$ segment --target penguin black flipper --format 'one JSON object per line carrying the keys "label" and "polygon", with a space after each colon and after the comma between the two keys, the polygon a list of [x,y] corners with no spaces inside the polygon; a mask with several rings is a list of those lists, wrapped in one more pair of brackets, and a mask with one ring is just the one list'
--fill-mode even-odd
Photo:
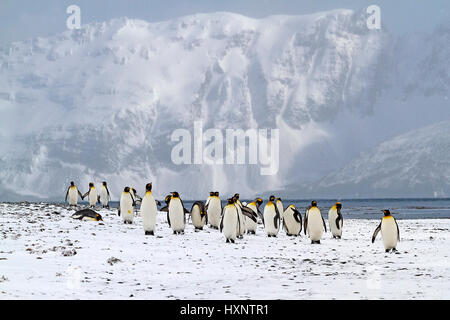
{"label": "penguin black flipper", "polygon": [[219,227],[219,231],[222,232],[223,227],[223,223],[224,215],[222,211],[222,213]]}
{"label": "penguin black flipper", "polygon": [[78,195],[83,199],[83,196],[79,190],[76,191],[78,191]]}
{"label": "penguin black flipper", "polygon": [[249,218],[256,223],[257,221],[256,217],[256,213],[250,208],[246,207],[242,207],[241,210],[243,215],[247,216]]}
{"label": "penguin black flipper", "polygon": [[372,242],[373,244],[377,235],[381,229],[381,221],[380,223],[376,229],[375,230],[372,237]]}
{"label": "penguin black flipper", "polygon": [[257,207],[257,213],[261,220],[263,221],[264,219],[263,215],[259,209],[259,207]]}
{"label": "penguin black flipper", "polygon": [[339,213],[338,212],[338,216],[335,221],[337,229],[339,230],[340,228],[339,222],[342,221],[343,224],[343,219],[341,214]]}
{"label": "penguin black flipper", "polygon": [[90,190],[86,192],[82,197],[83,200],[86,196],[88,196],[90,192]]}
{"label": "penguin black flipper", "polygon": [[280,220],[280,214],[278,209],[276,203],[274,203],[275,211],[276,213],[274,219],[274,225],[277,230],[279,225],[280,224],[278,224]]}
{"label": "penguin black flipper", "polygon": [[286,224],[285,219],[281,220],[283,221],[283,229],[287,232],[289,233],[289,231]]}
{"label": "penguin black flipper", "polygon": [[171,227],[170,218],[169,217],[169,213],[167,210],[167,221],[170,227]]}
{"label": "penguin black flipper", "polygon": [[307,231],[308,219],[308,212],[307,210],[305,214],[304,227],[304,233],[306,236]]}
{"label": "penguin black flipper", "polygon": [[394,221],[396,224],[397,229],[398,241],[400,241],[400,234],[398,225],[396,220],[394,217]]}
{"label": "penguin black flipper", "polygon": [[159,206],[161,205],[161,202],[155,199],[156,205]]}
{"label": "penguin black flipper", "polygon": [[294,213],[293,216],[296,221],[297,222],[301,224],[302,224],[302,218],[301,214],[298,210],[294,209],[293,208]]}
{"label": "penguin black flipper", "polygon": [[69,193],[70,187],[68,187],[65,198],[65,203],[67,201],[68,193]]}
{"label": "penguin black flipper", "polygon": [[159,210],[159,211],[163,212],[167,212],[168,214],[168,206],[164,206],[164,207]]}
{"label": "penguin black flipper", "polygon": [[326,233],[327,231],[326,224],[324,219],[323,216],[321,216],[322,218],[324,229]]}

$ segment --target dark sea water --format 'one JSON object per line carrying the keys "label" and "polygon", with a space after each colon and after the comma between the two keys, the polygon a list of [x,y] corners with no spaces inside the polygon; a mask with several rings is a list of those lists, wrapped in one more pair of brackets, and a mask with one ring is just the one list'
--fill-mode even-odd
{"label": "dark sea water", "polygon": [[[407,199],[316,199],[325,219],[330,208],[336,201],[340,201],[343,206],[341,213],[346,217],[353,219],[380,219],[383,215],[381,210],[385,209],[389,209],[394,216],[398,219],[440,219],[445,218],[450,219],[450,198],[432,199],[409,198]],[[284,208],[293,203],[301,213],[305,212],[306,207],[310,204],[312,199],[308,200],[282,199]],[[194,201],[190,200],[183,200],[185,206],[189,211]],[[118,206],[118,202],[112,202],[110,207],[115,208]],[[264,205],[268,202],[265,200],[260,209],[263,213]],[[242,202],[249,202],[254,201],[242,199]],[[226,201],[222,201],[222,204],[225,205]],[[163,199],[158,199],[163,203]]]}

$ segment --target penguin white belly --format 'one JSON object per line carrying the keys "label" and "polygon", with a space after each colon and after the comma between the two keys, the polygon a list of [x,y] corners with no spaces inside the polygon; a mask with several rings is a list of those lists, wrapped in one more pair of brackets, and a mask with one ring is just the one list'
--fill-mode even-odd
{"label": "penguin white belly", "polygon": [[94,206],[97,202],[98,197],[96,189],[92,188],[89,193],[88,197],[89,201],[89,204],[92,206]]}
{"label": "penguin white belly", "polygon": [[226,239],[236,240],[237,234],[238,220],[238,216],[236,210],[231,206],[228,208],[226,208],[224,214],[222,224],[223,226],[222,231]]}
{"label": "penguin white belly", "polygon": [[284,212],[283,214],[283,218],[284,224],[287,228],[286,233],[290,235],[299,235],[299,234],[301,230],[301,224],[295,220],[293,213],[294,215],[294,213],[292,209],[288,207]]}
{"label": "penguin white belly", "polygon": [[157,209],[156,202],[152,194],[146,194],[143,199],[141,205],[140,210],[140,214],[141,214],[144,231],[147,231],[154,232],[156,223],[156,219]]}
{"label": "penguin white belly", "polygon": [[388,218],[383,218],[382,224],[381,225],[381,229],[382,239],[385,249],[391,249],[396,248],[398,240],[397,226],[394,220],[394,218],[390,217]]}
{"label": "penguin white belly", "polygon": [[68,195],[68,199],[69,205],[77,205],[78,197],[78,190],[75,188],[70,188],[69,191]]}
{"label": "penguin white belly", "polygon": [[277,235],[279,230],[279,222],[277,228],[274,224],[274,219],[276,215],[276,213],[274,205],[266,205],[264,209],[264,215],[263,213],[265,225],[265,230],[268,235]]}
{"label": "penguin white belly", "polygon": [[335,209],[330,209],[328,215],[328,220],[330,229],[333,236],[336,236],[341,237],[342,235],[342,220],[339,221],[339,229],[338,229],[336,224],[336,220],[338,217],[337,210]]}
{"label": "penguin white belly", "polygon": [[220,223],[221,215],[221,203],[219,198],[211,198],[209,202],[207,211],[208,221],[211,226],[216,227],[218,228]]}
{"label": "penguin white belly", "polygon": [[308,232],[309,236],[312,241],[319,241],[321,238],[323,234],[324,229],[323,228],[323,222],[322,217],[319,210],[313,210],[312,212],[311,208],[308,213]]}
{"label": "penguin white belly", "polygon": [[194,227],[198,229],[203,228],[204,224],[205,226],[205,220],[207,220],[201,217],[199,206],[195,205],[192,209],[191,215],[192,223],[194,226]]}
{"label": "penguin white belly", "polygon": [[169,204],[169,217],[172,230],[177,232],[178,231],[184,231],[185,226],[184,217],[184,212],[183,207],[180,200],[178,199],[172,199]]}
{"label": "penguin white belly", "polygon": [[120,209],[122,218],[125,223],[125,221],[129,222],[133,222],[133,202],[130,194],[129,193],[127,194],[122,194],[120,201]]}
{"label": "penguin white belly", "polygon": [[109,202],[109,198],[108,195],[106,188],[102,187],[100,191],[100,201],[103,206],[107,206]]}
{"label": "penguin white belly", "polygon": [[[245,221],[245,228],[247,232],[248,232],[256,233],[257,223],[255,222],[251,219],[246,216],[244,217]],[[257,211],[256,205],[250,204],[246,207],[248,207],[254,211],[254,212],[258,212]]]}

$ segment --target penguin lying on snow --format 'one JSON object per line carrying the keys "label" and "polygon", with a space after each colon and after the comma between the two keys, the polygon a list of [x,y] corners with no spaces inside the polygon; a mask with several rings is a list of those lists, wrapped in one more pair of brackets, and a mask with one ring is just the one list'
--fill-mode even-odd
{"label": "penguin lying on snow", "polygon": [[94,211],[90,209],[84,209],[74,213],[71,217],[75,219],[78,219],[84,221],[103,221],[102,216]]}

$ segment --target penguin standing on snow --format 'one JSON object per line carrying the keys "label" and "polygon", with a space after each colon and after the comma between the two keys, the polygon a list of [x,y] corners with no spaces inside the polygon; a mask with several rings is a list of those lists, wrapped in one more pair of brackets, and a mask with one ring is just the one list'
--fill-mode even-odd
{"label": "penguin standing on snow", "polygon": [[340,202],[336,202],[336,204],[331,207],[328,213],[328,217],[329,225],[333,238],[337,238],[340,239],[342,235],[343,218],[341,212],[342,205]]}
{"label": "penguin standing on snow", "polygon": [[89,205],[93,208],[96,204],[98,200],[98,196],[97,191],[94,185],[95,184],[91,182],[90,184],[89,182],[89,190],[83,195],[82,199],[84,199],[87,195],[88,197]]}
{"label": "penguin standing on snow", "polygon": [[100,194],[98,197],[98,201],[102,204],[103,208],[109,208],[110,194],[107,186],[107,182],[105,181],[104,180],[100,189]]}
{"label": "penguin standing on snow", "polygon": [[125,187],[120,199],[119,208],[119,216],[122,215],[123,223],[127,224],[132,224],[134,215],[133,212],[135,206],[135,202],[134,197],[129,187]]}
{"label": "penguin standing on snow", "polygon": [[[249,234],[256,234],[257,225],[257,221],[255,221],[252,219],[246,216],[245,219],[245,224],[246,232]],[[256,215],[261,217],[262,215],[260,211],[259,210],[260,205],[264,202],[261,198],[257,198],[256,200],[248,204],[247,205],[246,207],[252,210]]]}
{"label": "penguin standing on snow", "polygon": [[305,215],[304,228],[305,236],[307,231],[308,233],[312,244],[319,244],[324,230],[327,231],[325,222],[319,209],[316,201],[312,201],[310,206],[307,210]]}
{"label": "penguin standing on snow", "polygon": [[148,183],[145,187],[146,191],[141,203],[140,210],[145,235],[154,235],[155,228],[156,224],[157,206],[157,202],[154,198],[152,194],[152,183]]}
{"label": "penguin standing on snow", "polygon": [[278,210],[278,208],[276,204],[275,197],[271,195],[268,202],[265,207],[263,217],[264,215],[264,222],[265,230],[269,238],[270,237],[276,237],[279,231],[280,225],[280,214]]}
{"label": "penguin standing on snow", "polygon": [[207,220],[209,224],[210,227],[214,229],[219,229],[222,211],[222,204],[219,196],[219,192],[217,191],[215,192],[210,192],[210,196],[209,196],[205,206],[207,214]]}
{"label": "penguin standing on snow", "polygon": [[75,206],[77,205],[78,197],[79,195],[82,200],[83,198],[83,196],[79,190],[78,190],[73,181],[71,181],[66,193],[65,200],[66,202],[68,199],[69,206]]}
{"label": "penguin standing on snow", "polygon": [[245,223],[244,216],[242,213],[242,208],[243,206],[239,199],[239,193],[237,193],[233,196],[234,204],[238,211],[238,216],[237,237],[240,239],[242,239],[245,231]]}
{"label": "penguin standing on snow", "polygon": [[[186,221],[185,217],[185,213],[189,213],[189,211],[185,208],[181,199],[178,192],[172,192],[168,201],[168,206],[160,211],[167,211],[167,218],[169,225],[172,229],[174,234],[184,234],[185,225]],[[167,196],[166,199],[167,201]]]}
{"label": "penguin standing on snow", "polygon": [[379,231],[381,231],[383,244],[385,248],[385,252],[389,252],[391,249],[393,252],[397,252],[396,246],[398,241],[400,241],[400,237],[399,228],[395,218],[391,214],[389,210],[383,210],[384,216],[378,226],[375,230],[372,237],[372,243],[374,243],[376,237]]}
{"label": "penguin standing on snow", "polygon": [[283,228],[288,236],[299,236],[302,230],[302,217],[300,213],[295,207],[292,203],[291,205],[287,207],[285,211],[283,213]]}
{"label": "penguin standing on snow", "polygon": [[207,222],[207,214],[206,212],[204,203],[201,201],[196,201],[192,206],[190,213],[191,215],[192,224],[194,225],[195,229],[196,232],[200,230],[203,230],[203,228]]}
{"label": "penguin standing on snow", "polygon": [[224,236],[226,240],[226,243],[235,243],[237,236],[237,232],[239,224],[238,211],[237,207],[235,204],[235,199],[230,197],[227,201],[227,205],[224,207],[223,212],[220,223],[219,230]]}

